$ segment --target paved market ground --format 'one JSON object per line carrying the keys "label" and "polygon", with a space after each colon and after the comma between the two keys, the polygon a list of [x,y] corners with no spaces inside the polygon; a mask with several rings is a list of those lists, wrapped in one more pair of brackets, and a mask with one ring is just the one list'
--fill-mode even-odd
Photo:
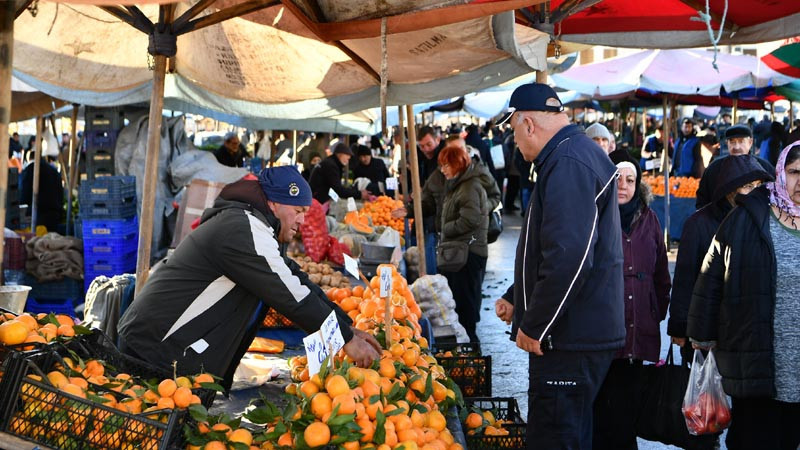
{"label": "paved market ground", "polygon": [[[492,366],[493,396],[517,398],[523,417],[527,417],[528,355],[509,341],[510,327],[498,319],[494,312],[494,300],[499,298],[513,281],[514,260],[517,243],[523,219],[516,212],[515,215],[504,215],[505,228],[498,241],[490,245],[486,277],[483,288],[483,304],[478,331],[483,352],[492,355]],[[646,450],[678,449],[676,447],[639,439],[639,449]],[[666,333],[666,320],[661,323],[662,339],[662,358],[665,358],[668,349],[669,339]],[[674,272],[675,249],[670,254],[670,273]],[[723,434],[721,448],[725,449]]]}

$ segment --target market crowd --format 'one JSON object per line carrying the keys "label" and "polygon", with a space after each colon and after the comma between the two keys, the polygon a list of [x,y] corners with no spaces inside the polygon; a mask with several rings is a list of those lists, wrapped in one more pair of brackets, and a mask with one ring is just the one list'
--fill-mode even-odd
{"label": "market crowd", "polygon": [[[694,349],[714,352],[725,393],[732,399],[732,419],[726,441],[727,449],[796,449],[800,443],[800,335],[797,331],[800,307],[796,286],[800,270],[800,146],[780,123],[731,124],[726,116],[719,125],[702,124],[703,131],[691,118],[681,121],[679,138],[668,143],[668,155],[673,175],[700,177],[696,211],[684,224],[673,279],[670,275],[662,227],[649,204],[653,196],[642,178],[642,170],[653,170],[648,160],[663,156],[663,140],[657,124],[637,152],[599,122],[584,128],[570,122],[555,92],[545,84],[529,84],[514,90],[506,119],[513,129],[514,142],[525,160],[534,164],[535,183],[525,213],[516,256],[514,284],[495,306],[498,317],[512,324],[512,340],[529,354],[528,449],[636,449],[638,412],[645,365],[660,361],[660,324],[669,314],[668,334],[689,361]],[[715,438],[696,442],[696,448],[716,448]],[[721,128],[721,146],[715,132]]]}

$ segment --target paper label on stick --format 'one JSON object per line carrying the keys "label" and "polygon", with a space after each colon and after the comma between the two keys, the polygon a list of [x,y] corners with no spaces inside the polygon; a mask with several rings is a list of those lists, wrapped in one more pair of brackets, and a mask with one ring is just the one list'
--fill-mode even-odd
{"label": "paper label on stick", "polygon": [[386,178],[386,190],[396,191],[398,187],[398,179],[395,177],[389,177],[391,178]]}
{"label": "paper label on stick", "polygon": [[340,198],[339,197],[337,193],[331,188],[330,188],[328,192],[328,196],[330,197],[333,202],[338,202]]}
{"label": "paper label on stick", "polygon": [[336,354],[345,344],[335,312],[332,311],[323,323],[319,332],[314,333],[304,338],[303,341],[308,361],[309,376],[312,376],[319,372],[322,364],[331,353]]}
{"label": "paper label on stick", "polygon": [[351,275],[358,280],[359,276],[358,265],[356,260],[345,253],[343,253],[344,259],[345,270]]}
{"label": "paper label on stick", "polygon": [[647,160],[645,163],[645,170],[652,170],[656,168],[657,164],[660,164],[660,161],[652,160]]}
{"label": "paper label on stick", "polygon": [[382,267],[380,270],[380,291],[379,293],[380,297],[387,297],[391,294],[392,284],[392,271],[391,267]]}
{"label": "paper label on stick", "polygon": [[356,204],[354,198],[351,197],[347,199],[347,208],[348,212],[356,211],[357,209]]}

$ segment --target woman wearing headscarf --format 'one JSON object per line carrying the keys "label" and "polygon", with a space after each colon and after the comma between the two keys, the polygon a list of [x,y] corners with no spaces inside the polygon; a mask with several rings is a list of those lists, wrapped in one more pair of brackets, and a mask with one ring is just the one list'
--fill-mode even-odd
{"label": "woman wearing headscarf", "polygon": [[800,298],[796,284],[800,277],[800,142],[786,147],[778,157],[775,182],[756,188],[749,194],[736,196],[737,207],[722,222],[705,257],[702,270],[695,285],[688,317],[687,332],[695,348],[713,348],[725,391],[732,399],[732,422],[725,441],[730,450],[763,448],[778,449],[796,449],[800,443],[800,358]]}
{"label": "woman wearing headscarf", "polygon": [[755,156],[749,155],[735,156],[722,159],[718,175],[713,178],[714,186],[709,186],[713,191],[712,202],[697,211],[686,220],[682,233],[675,268],[667,331],[673,342],[680,346],[684,360],[691,360],[693,351],[690,345],[686,345],[686,322],[694,286],[701,269],[702,263],[714,235],[722,221],[735,206],[735,196],[739,194],[746,195],[763,182],[775,180],[772,176],[763,169]]}
{"label": "woman wearing headscarf", "polygon": [[485,266],[488,255],[487,235],[490,210],[486,191],[481,183],[481,163],[472,160],[464,149],[451,143],[441,151],[438,158],[439,167],[446,180],[444,199],[442,205],[440,242],[457,241],[468,242],[469,248],[466,264],[459,270],[452,272],[441,272],[447,279],[455,301],[459,321],[464,327],[472,342],[480,342],[475,329],[480,318],[481,290],[481,272]]}
{"label": "woman wearing headscarf", "polygon": [[625,150],[612,152],[609,156],[618,168],[617,192],[622,230],[625,320],[627,334],[624,348],[617,353],[594,403],[594,420],[593,449],[637,449],[635,428],[636,416],[637,392],[635,388],[639,383],[643,361],[657,362],[660,356],[660,323],[665,317],[669,301],[670,279],[665,245],[661,227],[655,214],[648,206],[651,196],[646,184],[641,184],[641,172],[638,163],[629,156]]}

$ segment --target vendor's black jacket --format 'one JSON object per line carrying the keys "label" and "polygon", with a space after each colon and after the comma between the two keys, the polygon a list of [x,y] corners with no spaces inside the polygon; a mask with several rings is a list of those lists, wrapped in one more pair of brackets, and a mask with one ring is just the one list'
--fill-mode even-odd
{"label": "vendor's black jacket", "polygon": [[342,180],[344,167],[335,155],[330,155],[321,162],[312,172],[309,179],[309,184],[312,190],[313,198],[322,203],[326,202],[329,198],[328,193],[331,188],[341,199],[352,197],[355,199],[360,199],[361,195],[360,191],[354,187],[346,187],[342,185]]}
{"label": "vendor's black jacket", "polygon": [[345,342],[351,339],[350,320],[339,308],[330,302],[320,288],[310,282],[297,265],[286,257],[285,248],[277,240],[281,224],[266,206],[266,199],[257,181],[244,180],[225,187],[213,206],[204,212],[200,226],[183,240],[169,259],[149,279],[121,319],[118,328],[122,350],[160,367],[169,368],[175,360],[179,374],[198,373],[201,369],[224,378],[224,385],[229,388],[235,369],[271,306],[307,332],[315,332],[332,310],[336,310]]}
{"label": "vendor's black jacket", "polygon": [[[49,231],[54,231],[61,222],[63,216],[64,190],[61,177],[57,169],[47,162],[45,158],[40,159],[40,170],[39,187],[37,199],[37,225],[44,225]],[[25,167],[20,176],[20,203],[29,205],[26,214],[31,215],[32,207],[34,168],[34,164],[30,163]]]}
{"label": "vendor's black jacket", "polygon": [[725,392],[732,397],[760,397],[775,398],[774,377],[773,319],[777,273],[774,248],[769,226],[770,216],[769,193],[764,185],[745,196],[736,196],[737,205],[720,225],[703,263],[703,267],[695,285],[688,317],[687,332],[689,337],[698,341],[716,341],[715,356]]}
{"label": "vendor's black jacket", "polygon": [[359,161],[358,162],[353,170],[353,178],[368,178],[373,183],[379,183],[377,182],[385,183],[386,178],[391,177],[383,160],[375,157],[371,157],[370,164],[366,166]]}
{"label": "vendor's black jacket", "polygon": [[[712,202],[713,192],[718,183],[717,179],[720,175],[720,172],[724,158],[736,156],[730,155],[720,158],[715,158],[704,171],[699,183],[696,195],[696,207],[698,210]],[[768,161],[762,158],[756,156],[757,161],[768,174],[774,176],[776,172],[775,167]]]}
{"label": "vendor's black jacket", "polygon": [[512,340],[519,327],[531,338],[541,341],[544,349],[575,351],[592,351],[621,349],[625,342],[621,229],[616,187],[616,168],[606,154],[577,125],[568,125],[560,130],[545,146],[534,162],[538,179],[531,196],[526,217],[517,248],[514,281],[514,321]]}

